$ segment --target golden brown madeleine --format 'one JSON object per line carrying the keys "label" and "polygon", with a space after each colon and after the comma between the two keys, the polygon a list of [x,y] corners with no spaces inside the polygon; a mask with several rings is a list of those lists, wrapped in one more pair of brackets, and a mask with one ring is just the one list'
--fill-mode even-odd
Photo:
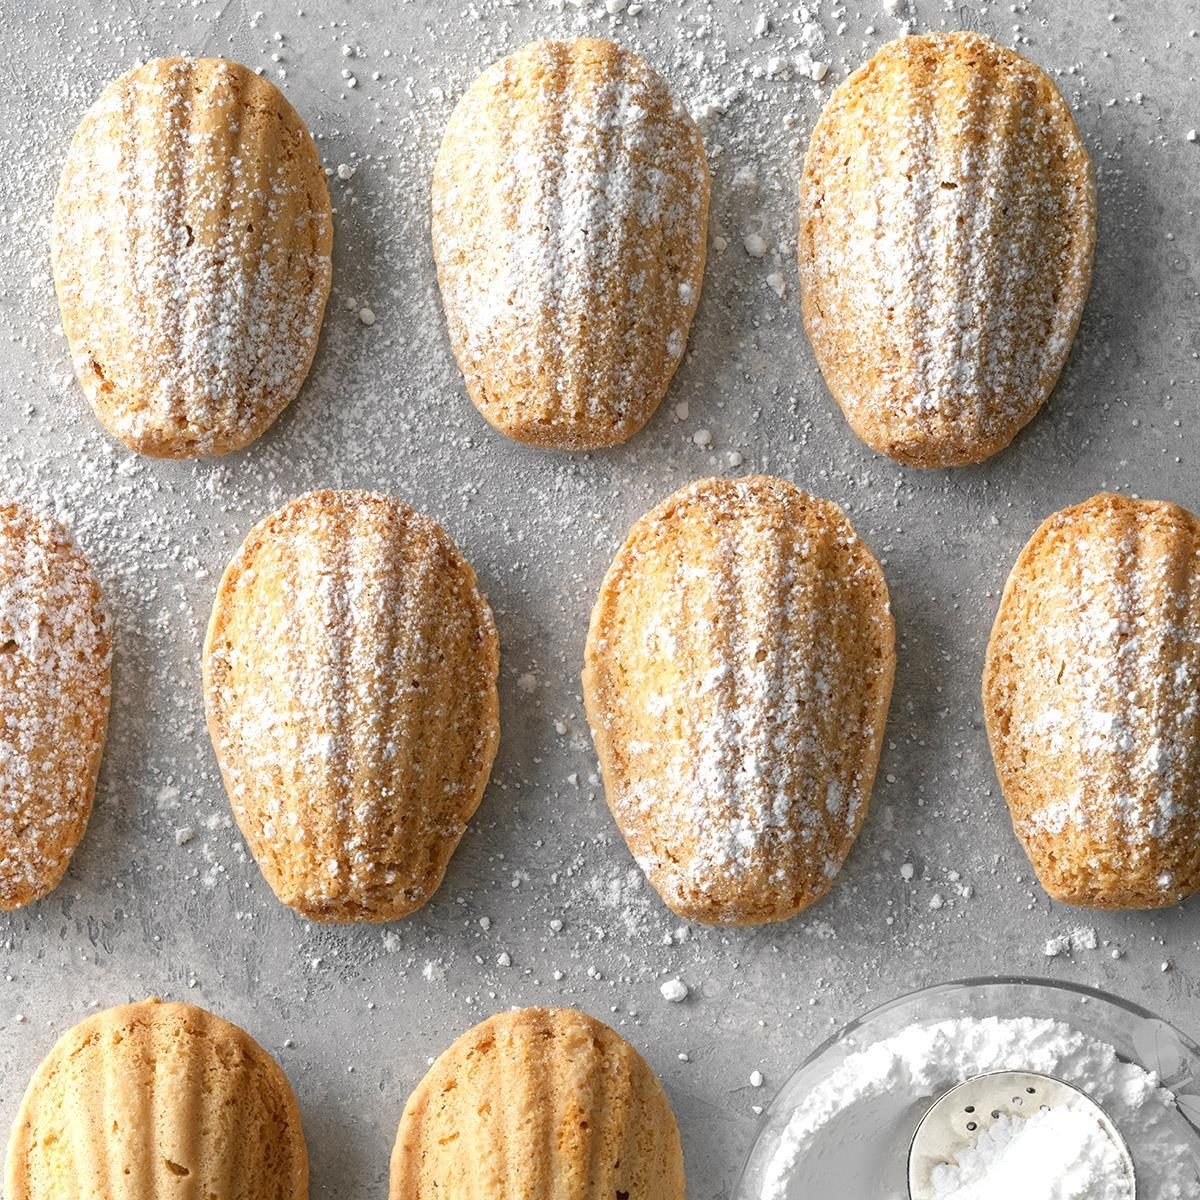
{"label": "golden brown madeleine", "polygon": [[495,1015],[464,1034],[438,1058],[406,1104],[392,1157],[389,1200],[441,1200],[445,1198],[486,1197],[491,1200],[682,1200],[685,1194],[683,1159],[675,1118],[658,1079],[639,1053],[608,1026],[574,1010],[531,1008]]}
{"label": "golden brown madeleine", "polygon": [[13,909],[46,895],[60,882],[87,826],[107,731],[110,702],[111,628],[95,574],[71,536],[55,521],[16,503],[0,503],[0,909]]}
{"label": "golden brown madeleine", "polygon": [[1200,520],[1178,505],[1105,493],[1047,518],[1024,548],[1008,580],[989,642],[983,685],[985,716],[995,765],[1016,832],[1047,892],[1063,902],[1101,908],[1153,908],[1174,904],[1200,890]]}
{"label": "golden brown madeleine", "polygon": [[282,901],[318,921],[386,921],[409,914],[431,898],[484,790],[498,743],[498,640],[490,608],[478,591],[474,572],[439,525],[394,498],[362,492],[316,491],[292,501],[254,527],[224,573],[213,608],[204,653],[205,698],[210,733],[237,821],[266,879]]}
{"label": "golden brown madeleine", "polygon": [[591,619],[583,678],[585,703],[611,810],[633,854],[668,906],[688,920],[734,925],[784,920],[826,894],[858,834],[867,809],[882,742],[895,667],[894,628],[885,579],[878,563],[836,504],[807,495],[780,478],[758,477],[701,480],[677,492],[636,523],[607,573]]}
{"label": "golden brown madeleine", "polygon": [[300,1116],[290,1084],[274,1059],[241,1029],[198,1007],[152,999],[99,1012],[65,1033],[39,1067],[25,1094],[7,1149],[6,1200],[247,1200],[307,1200],[308,1162]]}
{"label": "golden brown madeleine", "polygon": [[615,445],[640,430],[657,408],[683,355],[704,274],[710,179],[700,133],[664,82],[640,57],[606,40],[536,41],[487,69],[459,101],[446,130],[432,179],[433,245],[452,346],[473,402],[494,427],[520,442],[574,450]]}
{"label": "golden brown madeleine", "polygon": [[248,445],[270,425],[299,391],[315,352],[331,278],[332,217],[327,185],[314,143],[303,121],[273,84],[237,63],[214,59],[157,58],[113,81],[85,115],[70,146],[55,204],[51,255],[62,320],[78,378],[101,423],[128,447],[143,454],[175,458],[220,454]]}
{"label": "golden brown madeleine", "polygon": [[806,158],[801,189],[799,260],[805,325],[824,378],[855,432],[871,447],[907,465],[945,467],[981,461],[1006,446],[1044,403],[1065,364],[1089,292],[1096,232],[1095,187],[1091,164],[1069,109],[1051,80],[1033,63],[974,32],[906,36],[887,45],[836,89],[816,126]]}

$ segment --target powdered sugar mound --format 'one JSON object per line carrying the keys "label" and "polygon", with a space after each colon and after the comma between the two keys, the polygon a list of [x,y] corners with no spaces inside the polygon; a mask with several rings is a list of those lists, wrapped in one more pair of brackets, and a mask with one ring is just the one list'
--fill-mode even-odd
{"label": "powdered sugar mound", "polygon": [[[1038,1018],[953,1020],[909,1027],[850,1056],[830,1075],[813,1087],[791,1114],[764,1173],[762,1200],[782,1200],[809,1195],[806,1171],[820,1172],[825,1139],[866,1117],[873,1122],[887,1122],[886,1111],[895,1112],[898,1130],[930,1101],[968,1078],[999,1071],[1018,1070],[1044,1074],[1075,1086],[1104,1110],[1126,1141],[1135,1161],[1140,1193],[1157,1200],[1194,1200],[1197,1165],[1191,1148],[1193,1135],[1176,1109],[1174,1096],[1138,1065],[1123,1061],[1112,1047],[1060,1022]],[[1041,1200],[1064,1200],[1084,1194],[1020,1191]],[[957,1200],[991,1200],[993,1192],[961,1194]],[[1093,1199],[1106,1193],[1087,1193]],[[1125,1200],[1119,1192],[1111,1200]]]}
{"label": "powdered sugar mound", "polygon": [[1018,1195],[1025,1200],[1133,1200],[1121,1150],[1094,1116],[1086,1112],[1058,1107],[1042,1109],[1027,1118],[1002,1116],[951,1164],[936,1166],[931,1174],[934,1200],[1010,1200]]}

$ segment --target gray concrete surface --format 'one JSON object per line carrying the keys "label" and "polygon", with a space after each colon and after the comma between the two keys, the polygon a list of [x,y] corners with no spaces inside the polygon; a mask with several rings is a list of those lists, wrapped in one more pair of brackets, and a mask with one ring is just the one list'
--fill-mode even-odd
{"label": "gray concrete surface", "polygon": [[[1200,145],[1186,139],[1200,120],[1200,3],[1057,0],[963,6],[916,0],[915,27],[979,26],[1053,71],[1075,109],[1099,169],[1101,229],[1095,286],[1072,362],[1047,408],[1010,450],[978,469],[921,475],[873,455],[851,436],[821,382],[800,325],[792,251],[796,178],[807,132],[835,83],[905,25],[877,2],[813,5],[826,83],[787,77],[771,61],[802,49],[796,4],[647,0],[639,14],[529,0],[95,2],[2,0],[0,17],[0,491],[50,507],[70,523],[99,567],[119,623],[112,732],[91,828],[63,886],[47,901],[0,919],[0,1124],[9,1123],[29,1074],[57,1035],[92,1008],[156,992],[201,1003],[242,1024],[280,1057],[299,1093],[312,1152],[314,1197],[380,1197],[400,1108],[430,1059],[465,1028],[505,1005],[576,1004],[611,1022],[648,1055],[680,1115],[693,1197],[726,1197],[755,1128],[754,1110],[816,1044],[861,1010],[924,983],[991,973],[1033,973],[1106,987],[1200,1033],[1200,925],[1196,903],[1154,916],[1074,913],[1045,899],[1013,839],[991,770],[977,696],[983,649],[999,590],[1017,551],[1044,515],[1107,486],[1200,506],[1197,454]],[[602,802],[579,700],[578,674],[588,611],[605,567],[631,521],[686,480],[731,468],[729,454],[841,502],[885,563],[899,625],[899,674],[873,813],[833,895],[785,926],[745,931],[683,930],[643,884]],[[440,518],[474,562],[496,610],[503,644],[503,740],[492,784],[438,896],[417,916],[387,928],[313,928],[272,898],[231,823],[203,723],[197,651],[219,571],[253,520],[289,497],[317,484],[388,488]],[[614,452],[573,458],[518,447],[490,432],[465,398],[444,334],[427,236],[427,188],[432,157],[452,103],[481,66],[536,35],[610,34],[646,53],[705,119],[714,172],[713,249],[688,360],[650,428]],[[45,221],[70,130],[104,82],[138,58],[182,50],[234,56],[275,76],[317,133],[326,164],[355,166],[351,181],[331,180],[337,212],[335,292],[313,376],[295,404],[258,445],[218,463],[176,464],[136,460],[100,433],[69,372],[49,279]],[[1044,943],[1081,925],[1097,930],[1099,947],[1047,959]],[[692,991],[685,1005],[665,1004],[658,985],[679,976]],[[760,261],[742,249],[751,231],[773,247]],[[765,281],[775,271],[787,282],[783,300]],[[355,315],[365,303],[379,316],[369,329]]]}

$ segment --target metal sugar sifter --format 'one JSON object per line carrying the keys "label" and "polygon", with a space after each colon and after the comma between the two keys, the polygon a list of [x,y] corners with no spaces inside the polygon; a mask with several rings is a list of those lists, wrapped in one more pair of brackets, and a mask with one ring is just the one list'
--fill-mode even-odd
{"label": "metal sugar sifter", "polygon": [[1039,1111],[1065,1107],[1091,1115],[1119,1151],[1131,1200],[1136,1197],[1136,1180],[1134,1164],[1126,1142],[1104,1110],[1080,1090],[1055,1078],[1032,1072],[993,1072],[973,1078],[951,1089],[933,1104],[918,1127],[909,1151],[908,1178],[910,1200],[933,1200],[932,1173],[936,1167],[950,1164],[996,1122],[1004,1117],[1027,1118]]}

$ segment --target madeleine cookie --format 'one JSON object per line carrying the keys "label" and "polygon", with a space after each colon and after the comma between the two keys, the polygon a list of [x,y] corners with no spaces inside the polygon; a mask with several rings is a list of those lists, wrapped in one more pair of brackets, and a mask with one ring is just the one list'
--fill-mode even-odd
{"label": "madeleine cookie", "polygon": [[314,355],[331,279],[332,216],[326,181],[312,137],[301,119],[273,84],[237,63],[214,59],[167,58],[143,65],[111,82],[84,117],[71,143],[55,202],[52,247],[53,270],[64,328],[78,378],[101,423],[133,451],[175,458],[223,454],[257,439],[297,394]]}
{"label": "madeleine cookie", "polygon": [[441,1200],[448,1197],[484,1197],[494,1200],[683,1200],[685,1189],[681,1147],[675,1119],[658,1079],[637,1051],[609,1027],[575,1010],[531,1008],[497,1015],[468,1031],[440,1056],[406,1103],[391,1161],[390,1200]]}
{"label": "madeleine cookie", "polygon": [[987,728],[997,772],[1015,830],[1047,892],[1058,901],[1100,908],[1154,908],[1174,904],[1200,890],[1200,520],[1176,504],[1131,499],[1106,493],[1047,518],[1023,550],[1007,582],[988,646],[983,691]]}
{"label": "madeleine cookie", "polygon": [[87,826],[107,731],[110,702],[111,628],[95,574],[69,534],[55,521],[16,503],[0,504],[0,910],[17,908],[46,895],[58,885]]}
{"label": "madeleine cookie", "polygon": [[38,1068],[24,1096],[9,1143],[6,1170],[6,1200],[251,1200],[306,1200],[308,1193],[307,1153],[296,1102],[289,1083],[276,1062],[241,1029],[195,1006],[149,1000],[96,1013],[65,1034]]}
{"label": "madeleine cookie", "polygon": [[534,42],[487,69],[459,101],[445,133],[432,178],[433,246],[451,342],[473,403],[494,427],[520,442],[576,450],[615,445],[638,431],[655,412],[683,355],[704,272],[710,179],[700,133],[664,82],[640,57],[608,41]]}
{"label": "madeleine cookie", "polygon": [[280,900],[317,921],[387,921],[412,913],[432,896],[484,790],[498,743],[498,640],[490,608],[477,589],[475,574],[446,533],[432,520],[391,497],[360,492],[315,491],[295,500],[256,524],[223,575],[212,613],[204,653],[205,700],[211,737],[237,820],[264,875]]}
{"label": "madeleine cookie", "polygon": [[611,810],[633,854],[665,901],[680,917],[735,926],[787,919],[825,895],[857,836],[867,809],[881,746],[894,675],[894,626],[881,567],[836,504],[802,493],[786,480],[761,477],[706,479],[680,490],[637,522],[611,565],[592,614],[583,677],[585,703]]}
{"label": "madeleine cookie", "polygon": [[910,466],[943,467],[979,462],[1005,447],[1044,403],[1064,366],[1089,292],[1096,232],[1096,198],[1091,162],[1068,107],[1051,80],[1034,64],[980,34],[952,33],[904,37],[887,45],[836,89],[816,126],[806,158],[801,188],[799,259],[804,321],[821,372],[854,431],[872,448]]}

